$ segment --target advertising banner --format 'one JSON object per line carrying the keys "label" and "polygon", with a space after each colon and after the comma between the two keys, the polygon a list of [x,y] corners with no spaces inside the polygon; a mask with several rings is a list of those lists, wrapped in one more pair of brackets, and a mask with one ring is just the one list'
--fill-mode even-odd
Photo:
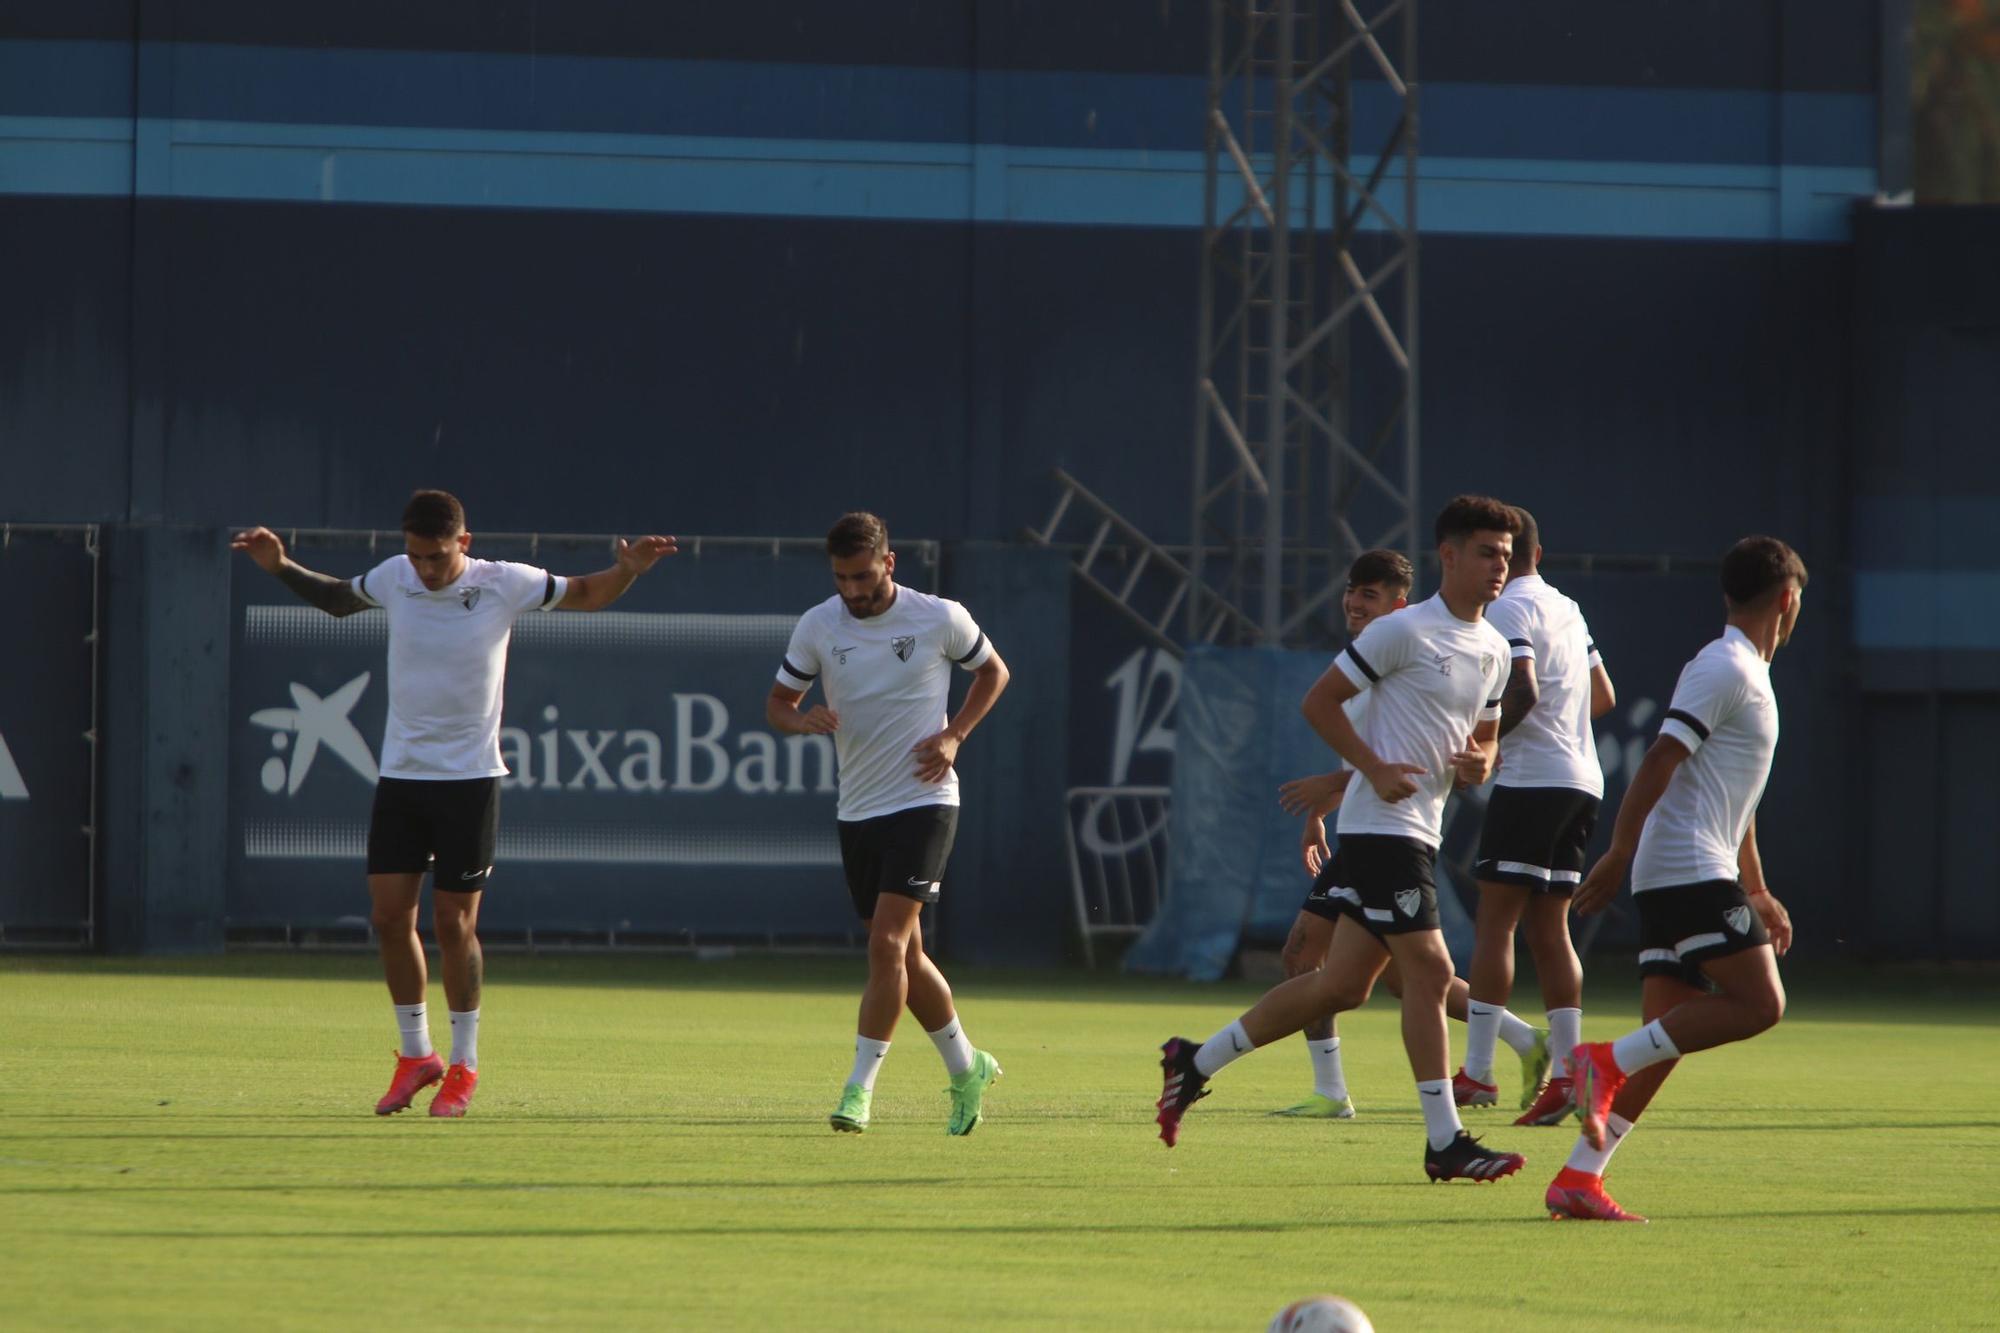
{"label": "advertising banner", "polygon": [[[690,548],[661,562],[608,611],[590,613],[528,611],[515,622],[504,697],[500,830],[496,866],[482,905],[482,930],[670,943],[847,941],[860,935],[842,880],[835,826],[835,766],[831,738],[778,736],[764,725],[764,703],[797,616],[833,592],[819,542]],[[246,561],[235,572],[237,647],[234,654],[229,925],[234,934],[361,925],[367,913],[364,867],[367,826],[387,706],[386,617],[373,610],[337,619],[300,602]],[[588,573],[612,563],[607,541],[476,541],[474,555],[527,562],[560,574]],[[294,549],[294,558],[319,571],[350,577],[400,549],[401,537],[382,536],[374,552],[361,540]],[[930,587],[931,571],[914,552],[905,554],[899,577],[916,587]]]}

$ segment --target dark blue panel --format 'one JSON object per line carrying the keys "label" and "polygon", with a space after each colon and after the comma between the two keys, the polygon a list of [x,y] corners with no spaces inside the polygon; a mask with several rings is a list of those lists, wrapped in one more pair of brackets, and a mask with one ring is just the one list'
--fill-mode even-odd
{"label": "dark blue panel", "polygon": [[0,115],[130,117],[134,111],[134,46],[127,40],[12,40],[0,34]]}
{"label": "dark blue panel", "polygon": [[[172,6],[171,33],[180,40],[282,46],[601,55],[709,60],[952,66],[970,61],[977,7],[972,4],[885,0],[830,6],[796,6],[779,16],[760,6],[637,6],[613,0],[580,0],[553,7],[522,1],[466,9],[368,1],[338,6],[286,6],[247,0],[203,0]],[[1503,3],[1425,5],[1420,18],[1421,71],[1425,80],[1868,91],[1874,87],[1875,8],[1870,0],[1647,0],[1610,6],[1585,0],[1507,0]],[[1147,0],[1078,4],[1070,0],[1017,0],[1005,5],[981,54],[987,68],[1201,74],[1207,67],[1208,6]],[[98,4],[91,19],[47,14],[24,26],[24,35],[101,35],[118,7]],[[1360,58],[1356,72],[1369,79],[1373,66]]]}
{"label": "dark blue panel", "polygon": [[80,530],[58,534],[16,532],[0,549],[0,592],[16,630],[16,651],[0,653],[0,929],[14,942],[33,941],[39,931],[69,942],[83,941],[92,915],[90,851],[93,697],[92,644],[95,562]]}
{"label": "dark blue panel", "polygon": [[13,196],[0,209],[0,369],[0,459],[6,467],[6,483],[0,487],[0,520],[51,522],[114,520],[126,514],[129,436],[128,344],[130,320],[131,206],[123,199]]}
{"label": "dark blue panel", "polygon": [[477,4],[411,4],[390,0],[354,0],[339,4],[287,5],[254,0],[182,0],[172,6],[175,35],[181,40],[290,46],[595,55],[840,64],[951,65],[964,61],[970,51],[973,5],[967,0],[845,0],[838,5],[634,4],[626,0],[565,0],[559,4],[514,0]]}
{"label": "dark blue panel", "polygon": [[175,204],[165,215],[172,263],[165,344],[173,392],[168,507],[206,521],[373,527],[389,525],[412,487],[441,483],[461,492],[482,526],[496,530],[822,532],[829,512],[872,506],[911,537],[959,531],[964,475],[965,232],[957,228],[740,219]]}
{"label": "dark blue panel", "polygon": [[[972,74],[962,68],[707,61],[257,47],[185,43],[163,48],[171,74],[149,85],[144,115],[182,120],[522,131],[942,143],[999,141],[1026,146],[1196,152],[1203,148],[1201,76],[1167,74],[1027,72]],[[1541,86],[1510,82],[1498,71],[1486,81],[1431,81],[1424,92],[1423,148],[1432,157],[1867,166],[1875,153],[1873,106],[1866,97],[1728,89]],[[131,48],[88,42],[0,43],[0,114],[120,117],[132,114]],[[1402,103],[1379,83],[1356,90],[1354,143],[1365,155],[1386,143]],[[589,144],[547,144],[554,151],[587,152]],[[975,99],[992,110],[973,125]]]}
{"label": "dark blue panel", "polygon": [[49,39],[130,40],[135,30],[138,0],[21,0],[0,9],[0,42],[11,38]]}

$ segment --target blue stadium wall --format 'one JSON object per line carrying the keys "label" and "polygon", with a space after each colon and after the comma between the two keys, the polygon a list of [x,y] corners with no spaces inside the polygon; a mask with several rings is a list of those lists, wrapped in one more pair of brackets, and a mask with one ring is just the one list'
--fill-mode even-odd
{"label": "blue stadium wall", "polygon": [[[448,484],[487,530],[812,533],[853,504],[995,568],[980,544],[1010,540],[1048,510],[1051,466],[1065,466],[1165,540],[1185,535],[1206,6],[1180,2],[702,6],[307,7],[81,1],[0,9],[0,447],[8,475],[0,519],[115,524],[194,578],[223,576],[201,544],[226,523],[386,528],[413,485]],[[1784,533],[1822,570],[1806,654],[1780,665],[1789,732],[1771,802],[1770,851],[1805,895],[1851,893],[1853,848],[1810,831],[1853,798],[1841,777],[1852,683],[1845,539],[1853,514],[1854,202],[1875,193],[1878,13],[1872,0],[1430,4],[1422,20],[1424,494],[1487,489],[1534,505],[1555,551],[1709,558],[1746,530]],[[1079,604],[1069,644],[1069,779],[1141,778],[1161,754],[1120,744],[1105,690],[1139,648]],[[113,625],[149,643],[188,631],[130,607],[165,580],[113,560]],[[119,667],[149,710],[174,703]],[[1363,117],[1388,114],[1379,86],[1363,85]],[[173,754],[147,760],[170,790]]]}

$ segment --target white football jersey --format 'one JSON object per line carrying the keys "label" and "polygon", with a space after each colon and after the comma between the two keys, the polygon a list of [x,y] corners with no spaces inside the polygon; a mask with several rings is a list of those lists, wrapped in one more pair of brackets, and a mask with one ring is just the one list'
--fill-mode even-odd
{"label": "white football jersey", "polygon": [[1527,658],[1535,664],[1539,694],[1535,707],[1500,742],[1502,764],[1494,782],[1507,787],[1567,787],[1602,797],[1603,777],[1591,724],[1591,673],[1601,662],[1578,604],[1533,574],[1510,579],[1500,597],[1485,611],[1488,622],[1508,640],[1512,659]]}
{"label": "white football jersey", "polygon": [[1631,873],[1634,892],[1710,881],[1739,879],[1739,851],[1767,782],[1779,734],[1779,715],[1767,662],[1744,633],[1730,625],[1722,637],[1709,643],[1683,669],[1660,730],[1689,750],[1643,828]]}
{"label": "white football jersey", "polygon": [[827,704],[840,718],[834,738],[838,770],[838,820],[859,821],[922,805],[959,805],[959,782],[954,770],[939,784],[919,779],[914,746],[945,728],[951,668],[978,669],[994,650],[962,604],[898,585],[894,602],[881,614],[861,620],[853,616],[838,595],[808,610],[799,621],[776,677],[780,685],[804,692],[817,680],[823,685]]}
{"label": "white football jersey", "polygon": [[1499,718],[1500,692],[1509,663],[1507,640],[1484,621],[1459,620],[1436,595],[1420,603],[1374,620],[1335,661],[1338,668],[1372,699],[1357,731],[1383,761],[1423,765],[1416,794],[1392,804],[1383,802],[1369,783],[1356,775],[1339,810],[1339,834],[1382,834],[1412,838],[1434,847],[1440,845],[1443,808],[1454,782],[1449,756],[1465,748],[1478,723]]}
{"label": "white football jersey", "polygon": [[350,582],[359,595],[388,615],[388,713],[378,771],[383,777],[437,780],[503,776],[499,742],[507,649],[516,617],[528,611],[553,609],[566,594],[568,580],[542,569],[519,563],[468,559],[460,580],[436,592],[425,587],[406,555],[396,555]]}

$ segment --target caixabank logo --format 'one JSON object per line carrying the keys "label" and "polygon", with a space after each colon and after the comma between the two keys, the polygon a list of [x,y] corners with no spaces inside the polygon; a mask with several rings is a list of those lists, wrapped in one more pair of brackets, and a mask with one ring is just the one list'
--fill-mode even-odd
{"label": "caixabank logo", "polygon": [[322,698],[310,686],[294,681],[287,686],[294,708],[264,708],[251,714],[250,723],[268,730],[274,754],[265,761],[260,771],[261,784],[267,793],[295,795],[306,780],[322,747],[344,762],[351,771],[370,785],[376,782],[379,770],[373,753],[349,717],[370,682],[372,673],[365,671]]}

